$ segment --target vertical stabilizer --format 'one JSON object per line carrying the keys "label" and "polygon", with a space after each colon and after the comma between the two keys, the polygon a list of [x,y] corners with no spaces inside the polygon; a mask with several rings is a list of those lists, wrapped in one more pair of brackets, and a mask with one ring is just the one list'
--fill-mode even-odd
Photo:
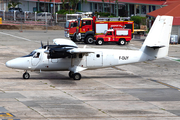
{"label": "vertical stabilizer", "polygon": [[171,31],[172,27],[173,17],[171,16],[157,16],[152,27],[149,32],[147,37],[146,38],[143,44],[143,45],[140,50],[144,52],[147,56],[154,58],[159,58],[164,57],[168,55],[169,46]]}

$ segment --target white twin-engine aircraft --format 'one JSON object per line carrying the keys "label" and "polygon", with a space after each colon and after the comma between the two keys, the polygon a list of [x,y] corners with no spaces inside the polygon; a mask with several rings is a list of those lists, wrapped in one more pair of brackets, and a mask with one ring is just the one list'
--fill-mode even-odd
{"label": "white twin-engine aircraft", "polygon": [[39,49],[35,50],[28,55],[11,60],[6,62],[6,66],[10,68],[26,70],[23,76],[24,79],[28,79],[31,77],[27,71],[69,71],[69,77],[75,80],[80,80],[82,75],[78,72],[88,69],[95,69],[113,66],[116,66],[124,64],[139,62],[153,60],[164,57],[168,55],[169,44],[172,26],[173,16],[157,16],[157,17],[151,29],[140,50],[120,50],[104,49],[80,48],[73,42],[69,40],[63,39],[54,39],[53,42],[57,45],[49,45],[43,46]]}

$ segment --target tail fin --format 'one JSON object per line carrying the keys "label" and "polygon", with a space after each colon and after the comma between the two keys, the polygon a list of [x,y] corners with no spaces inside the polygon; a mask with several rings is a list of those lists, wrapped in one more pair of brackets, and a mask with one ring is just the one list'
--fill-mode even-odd
{"label": "tail fin", "polygon": [[157,16],[151,29],[143,44],[143,45],[140,50],[144,52],[147,56],[154,58],[159,58],[164,57],[168,55],[169,46],[171,31],[172,27],[173,17],[171,16]]}

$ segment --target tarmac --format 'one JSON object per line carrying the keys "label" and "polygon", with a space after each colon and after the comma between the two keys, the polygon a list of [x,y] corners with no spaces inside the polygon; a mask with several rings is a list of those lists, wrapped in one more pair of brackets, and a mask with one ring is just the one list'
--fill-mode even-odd
{"label": "tarmac", "polygon": [[[82,79],[80,80],[73,80],[68,77],[68,71],[54,72],[30,72],[31,78],[25,81],[22,77],[24,71],[20,70],[7,68],[5,65],[6,61],[18,57],[26,55],[35,49],[39,48],[41,40],[45,45],[48,40],[51,45],[54,38],[64,38],[64,30],[33,30],[24,30],[21,32],[18,30],[0,30],[0,110],[0,119],[5,120],[82,120],[180,120],[180,72],[180,45],[170,45],[169,53],[168,57],[157,60],[125,65],[94,70],[81,71]],[[87,47],[111,49],[125,49],[138,50],[144,41],[144,39],[133,39],[128,45],[120,46],[112,43],[99,46],[95,45],[87,45]],[[85,43],[77,43],[79,47],[83,47]]]}

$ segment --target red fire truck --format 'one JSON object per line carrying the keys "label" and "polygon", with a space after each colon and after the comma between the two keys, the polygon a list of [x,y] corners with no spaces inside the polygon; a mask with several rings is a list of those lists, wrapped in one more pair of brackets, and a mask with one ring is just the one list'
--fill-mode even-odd
{"label": "red fire truck", "polygon": [[76,41],[76,31],[77,23],[78,23],[77,19],[72,19],[74,20],[68,20],[66,21],[65,30],[64,29],[65,33],[65,37],[69,38],[74,41]]}
{"label": "red fire truck", "polygon": [[105,35],[95,35],[95,44],[98,45],[103,45],[104,42],[115,42],[120,45],[124,45],[128,42],[130,42],[132,34],[131,33],[131,29],[108,29],[110,30],[106,30],[104,34]]}
{"label": "red fire truck", "polygon": [[78,24],[76,34],[77,35],[76,38],[77,39],[81,41],[83,41],[87,44],[92,44],[94,41],[94,35],[101,34],[103,34],[105,30],[107,30],[111,28],[118,28],[131,29],[132,34],[134,31],[134,22],[132,21],[109,21],[111,20],[105,21],[96,21],[96,18],[94,17],[92,18],[84,18],[78,19]]}
{"label": "red fire truck", "polygon": [[76,30],[78,22],[78,20],[76,19],[80,18],[85,17],[89,15],[89,16],[92,15],[92,12],[81,12],[83,13],[73,14],[66,14],[66,18],[65,31],[64,29],[65,33],[65,37],[69,38],[74,41],[77,41],[76,36]]}

